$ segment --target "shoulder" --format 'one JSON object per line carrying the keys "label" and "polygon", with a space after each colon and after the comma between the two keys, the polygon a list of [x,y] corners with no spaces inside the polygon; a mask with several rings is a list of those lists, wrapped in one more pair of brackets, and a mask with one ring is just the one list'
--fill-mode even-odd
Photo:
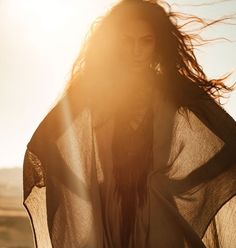
{"label": "shoulder", "polygon": [[82,93],[79,89],[78,85],[76,85],[67,92],[58,102],[47,114],[36,129],[27,145],[28,148],[33,152],[37,154],[42,152],[52,143],[66,131],[76,119],[82,110],[88,109],[88,105],[87,105]]}
{"label": "shoulder", "polygon": [[185,106],[180,107],[179,111],[182,115],[181,119],[185,119],[188,123],[200,123],[209,129],[213,133],[215,134],[225,142],[231,142],[232,140],[236,141],[236,122],[224,108],[213,99],[205,92],[202,89],[198,89],[199,94],[191,101]]}

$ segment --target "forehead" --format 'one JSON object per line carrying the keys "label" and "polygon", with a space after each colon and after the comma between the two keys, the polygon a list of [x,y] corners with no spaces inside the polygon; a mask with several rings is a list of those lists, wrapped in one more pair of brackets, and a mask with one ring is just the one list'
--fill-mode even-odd
{"label": "forehead", "polygon": [[153,28],[149,22],[143,19],[137,19],[139,18],[135,19],[127,20],[127,21],[123,27],[122,29],[122,33],[125,35],[135,37],[150,36],[154,36],[154,32]]}

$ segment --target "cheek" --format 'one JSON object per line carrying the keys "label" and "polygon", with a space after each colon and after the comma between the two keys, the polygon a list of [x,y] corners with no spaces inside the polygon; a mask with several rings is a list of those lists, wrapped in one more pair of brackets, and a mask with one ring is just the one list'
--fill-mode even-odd
{"label": "cheek", "polygon": [[143,46],[143,55],[146,59],[150,59],[152,58],[154,53],[155,53],[155,47],[156,49],[155,43],[150,43],[152,44],[147,44]]}

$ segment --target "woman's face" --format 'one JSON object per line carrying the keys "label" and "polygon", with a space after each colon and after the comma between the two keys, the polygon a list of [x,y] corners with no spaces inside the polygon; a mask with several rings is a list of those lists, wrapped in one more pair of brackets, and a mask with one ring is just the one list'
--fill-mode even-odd
{"label": "woman's face", "polygon": [[136,72],[140,72],[148,68],[153,58],[154,53],[156,44],[156,39],[154,31],[150,24],[146,21],[141,19],[134,19],[129,21],[122,27],[121,36],[121,56],[122,60],[127,68],[131,70]]}

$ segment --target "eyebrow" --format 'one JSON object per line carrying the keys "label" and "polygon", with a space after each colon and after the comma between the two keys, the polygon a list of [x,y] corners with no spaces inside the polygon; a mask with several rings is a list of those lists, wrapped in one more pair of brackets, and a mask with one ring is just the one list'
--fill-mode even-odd
{"label": "eyebrow", "polygon": [[153,38],[155,36],[151,35],[145,35],[143,36],[139,37],[141,38]]}

